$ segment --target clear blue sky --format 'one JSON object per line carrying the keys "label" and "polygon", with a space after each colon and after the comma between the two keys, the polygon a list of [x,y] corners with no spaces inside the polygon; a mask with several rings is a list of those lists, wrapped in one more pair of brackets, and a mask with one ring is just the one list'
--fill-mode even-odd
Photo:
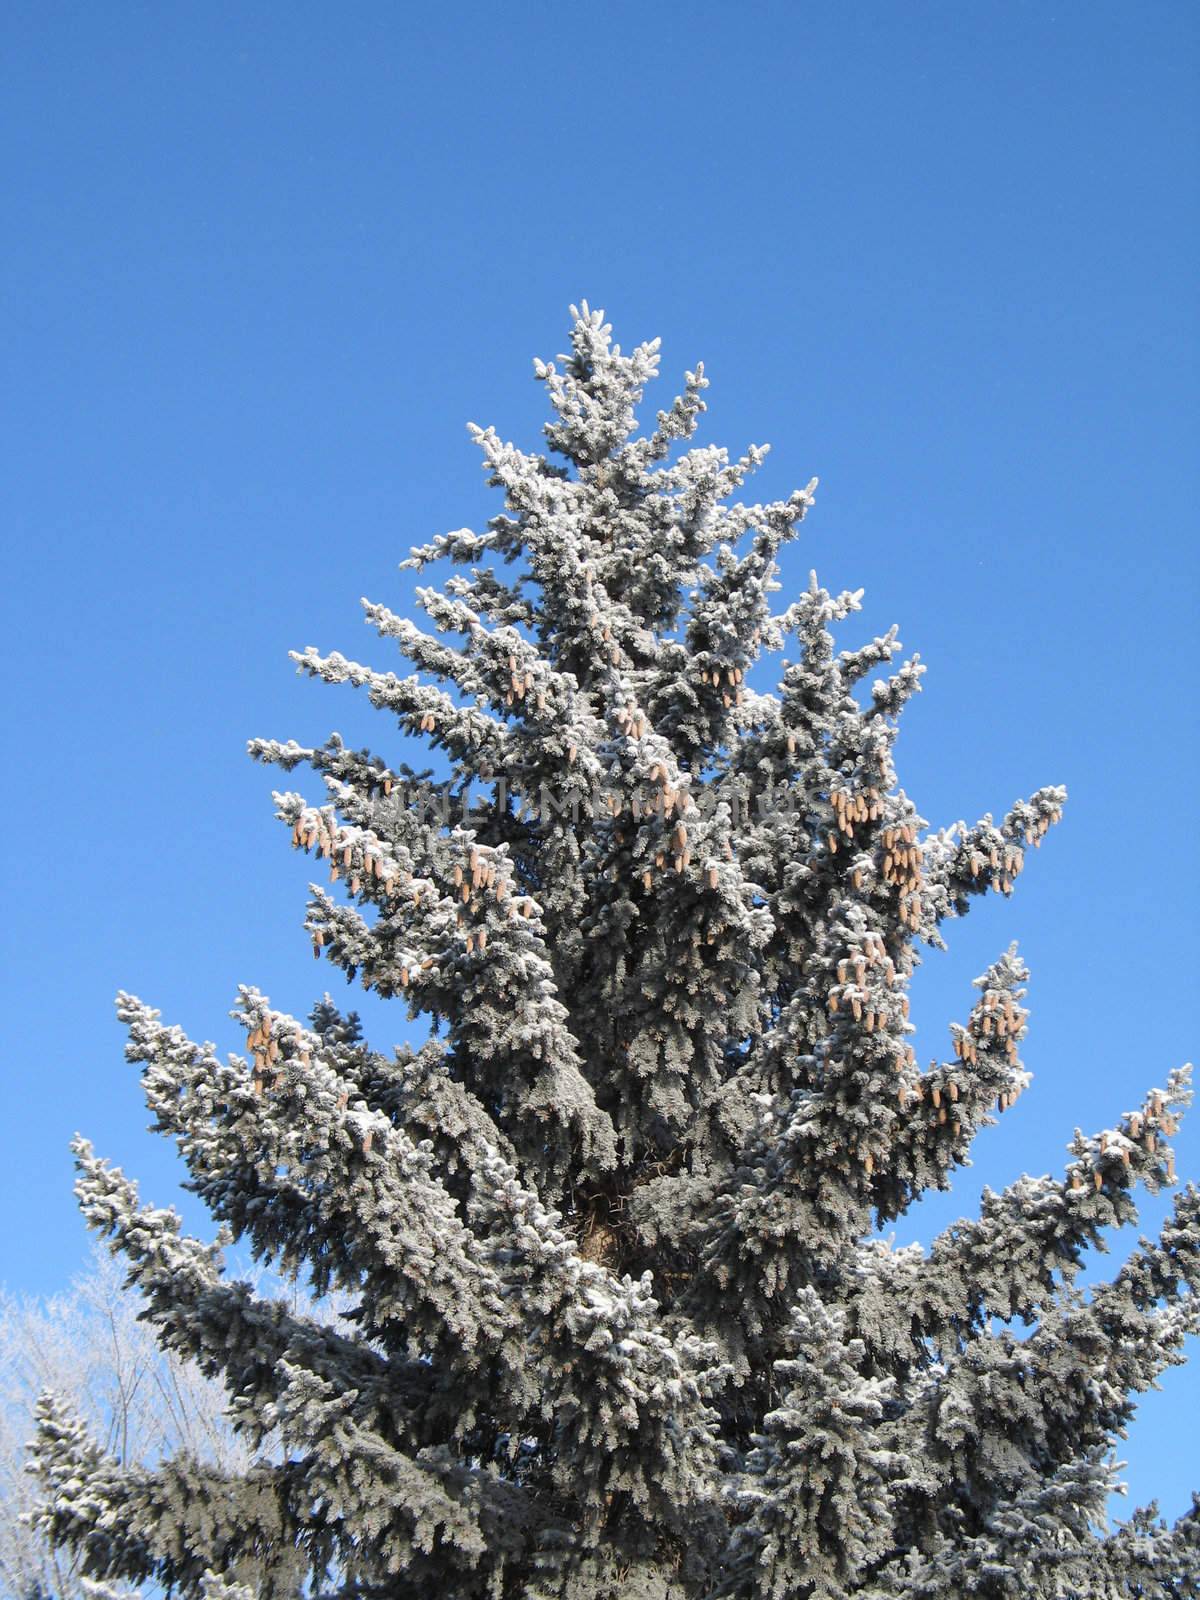
{"label": "clear blue sky", "polygon": [[[411,543],[494,512],[463,426],[470,418],[532,445],[543,417],[529,362],[562,349],[570,300],[604,305],[624,343],[661,334],[667,385],[699,358],[712,376],[707,441],[773,443],[763,497],[821,475],[820,498],[786,576],[867,589],[861,636],[896,622],[930,667],[899,752],[904,784],[932,823],[976,818],[1049,781],[1068,784],[1071,805],[1010,901],[982,905],[919,976],[916,1011],[927,1058],[970,1004],[969,979],[1015,936],[1031,965],[1033,1092],[980,1143],[955,1198],[925,1207],[904,1236],[922,1236],[1022,1170],[1058,1170],[1074,1125],[1103,1128],[1197,1049],[1196,814],[1197,199],[1200,13],[1191,0],[634,5],[77,4],[8,8],[0,105],[5,169],[5,733],[8,864],[2,1213],[10,1224],[0,1274],[13,1288],[52,1289],[80,1266],[86,1242],[71,1196],[67,1137],[80,1127],[161,1201],[178,1200],[175,1152],[150,1135],[110,1002],[126,986],[223,1050],[237,1043],[226,1015],[238,980],[303,1013],[321,983],[300,930],[307,872],[271,815],[272,774],[243,756],[247,735],[367,738],[394,752],[391,729],[350,695],[297,680],[285,652],[310,643],[394,664],[357,616],[362,593],[403,609],[412,589],[395,567]],[[1186,1412],[1200,1409],[1200,1373],[1170,1372],[1125,1450],[1135,1495],[1178,1511],[1200,1473]],[[387,1048],[405,1023],[372,1009],[374,1041]],[[1196,1126],[1180,1138],[1180,1170],[1200,1175]]]}

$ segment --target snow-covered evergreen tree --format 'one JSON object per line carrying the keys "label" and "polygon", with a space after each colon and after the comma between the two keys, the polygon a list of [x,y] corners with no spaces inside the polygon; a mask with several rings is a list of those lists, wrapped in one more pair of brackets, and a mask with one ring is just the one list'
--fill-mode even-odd
{"label": "snow-covered evergreen tree", "polygon": [[[586,304],[574,317],[569,355],[535,367],[553,410],[542,455],[472,430],[505,508],[479,533],[455,531],[415,551],[407,565],[448,574],[417,594],[431,630],[372,602],[366,618],[416,669],[406,677],[305,649],[300,671],[351,686],[437,750],[449,777],[436,794],[405,764],[346,746],[253,741],[259,761],[316,772],[325,795],[276,794],[291,840],[330,880],[312,887],[306,923],[317,956],[434,1025],[430,1043],[379,1055],[328,998],[301,1022],[245,987],[235,1008],[246,1049],[224,1060],[127,994],[118,1001],[158,1130],[175,1138],[194,1186],[224,1230],[276,1269],[355,1298],[351,1333],[319,1324],[223,1275],[221,1249],[198,1242],[80,1140],[78,1193],[87,1219],[124,1258],[163,1343],[224,1380],[243,1437],[285,1441],[236,1475],[181,1455],[150,1469],[120,1466],[53,1397],[45,1398],[36,1450],[46,1533],[78,1551],[97,1583],[156,1581],[181,1595],[604,1599],[1193,1595],[1200,1575],[1200,1510],[1168,1529],[1152,1511],[1106,1530],[1114,1441],[1199,1318],[1200,1192],[1184,1187],[1159,1241],[1142,1241],[1109,1284],[1081,1291],[1077,1269],[1104,1229],[1135,1221],[1134,1191],[1173,1182],[1172,1135],[1189,1091],[1181,1069],[1108,1128],[1076,1136],[1060,1175],[1019,1179],[925,1248],[889,1246],[878,1231],[928,1189],[948,1187],[977,1133],[1025,1091],[1026,971],[1013,947],[984,972],[939,1064],[915,1062],[907,996],[918,952],[984,893],[1008,895],[1066,799],[1048,786],[994,819],[932,830],[897,783],[892,754],[900,715],[921,681],[894,634],[838,651],[833,631],[860,603],[817,584],[776,610],[777,557],[813,504],[814,484],[770,505],[735,498],[762,457],[690,443],[705,407],[702,370],[644,434],[634,414],[658,365],[657,341],[624,353]],[[750,686],[756,662],[786,651],[777,693]]]}

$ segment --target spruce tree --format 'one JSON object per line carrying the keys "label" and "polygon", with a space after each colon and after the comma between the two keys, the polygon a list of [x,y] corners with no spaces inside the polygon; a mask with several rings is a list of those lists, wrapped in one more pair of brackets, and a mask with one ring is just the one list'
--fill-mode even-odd
{"label": "spruce tree", "polygon": [[[315,955],[430,1025],[428,1043],[381,1055],[328,996],[302,1022],[247,986],[236,1000],[245,1049],[224,1059],[129,994],[118,1000],[156,1128],[172,1138],[222,1234],[206,1245],[78,1140],[78,1195],[87,1220],[122,1256],[162,1341],[226,1383],[232,1420],[260,1454],[233,1476],[183,1456],[138,1468],[113,1458],[52,1395],[44,1398],[34,1461],[46,1490],[39,1526],[78,1552],[98,1584],[156,1583],[179,1595],[681,1600],[1194,1595],[1200,1578],[1200,1509],[1168,1528],[1151,1509],[1108,1531],[1114,1442],[1199,1319],[1200,1192],[1185,1186],[1158,1241],[1142,1240],[1111,1281],[1083,1290],[1077,1274],[1104,1231],[1135,1221],[1134,1192],[1174,1183],[1172,1140],[1189,1081],[1178,1069],[1111,1127],[1075,1135],[1061,1173],[1018,1181],[924,1247],[890,1245],[880,1229],[966,1164],[974,1137],[1025,1092],[1026,970],[1013,946],[978,977],[942,1060],[923,1070],[913,1056],[908,994],[916,961],[980,895],[1008,895],[1066,802],[1063,788],[1045,787],[996,818],[932,829],[897,783],[892,746],[922,670],[895,633],[840,651],[833,632],[860,604],[817,583],[777,610],[777,558],[813,505],[815,484],[766,505],[736,497],[765,454],[694,445],[707,383],[700,367],[645,433],[634,414],[659,364],[657,340],[624,353],[585,304],[559,362],[534,364],[553,410],[542,454],[471,429],[504,507],[480,533],[458,530],[415,550],[405,566],[444,574],[416,594],[430,628],[369,602],[366,619],[415,669],[405,677],[306,648],[298,670],[330,684],[351,684],[439,755],[444,782],[332,735],[320,748],[255,739],[257,761],[316,773],[324,796],[274,795],[293,846],[321,868],[305,917]],[[226,1241],[322,1295],[350,1296],[350,1316],[333,1325],[225,1275]],[[787,651],[775,693],[751,686],[751,672]]]}

